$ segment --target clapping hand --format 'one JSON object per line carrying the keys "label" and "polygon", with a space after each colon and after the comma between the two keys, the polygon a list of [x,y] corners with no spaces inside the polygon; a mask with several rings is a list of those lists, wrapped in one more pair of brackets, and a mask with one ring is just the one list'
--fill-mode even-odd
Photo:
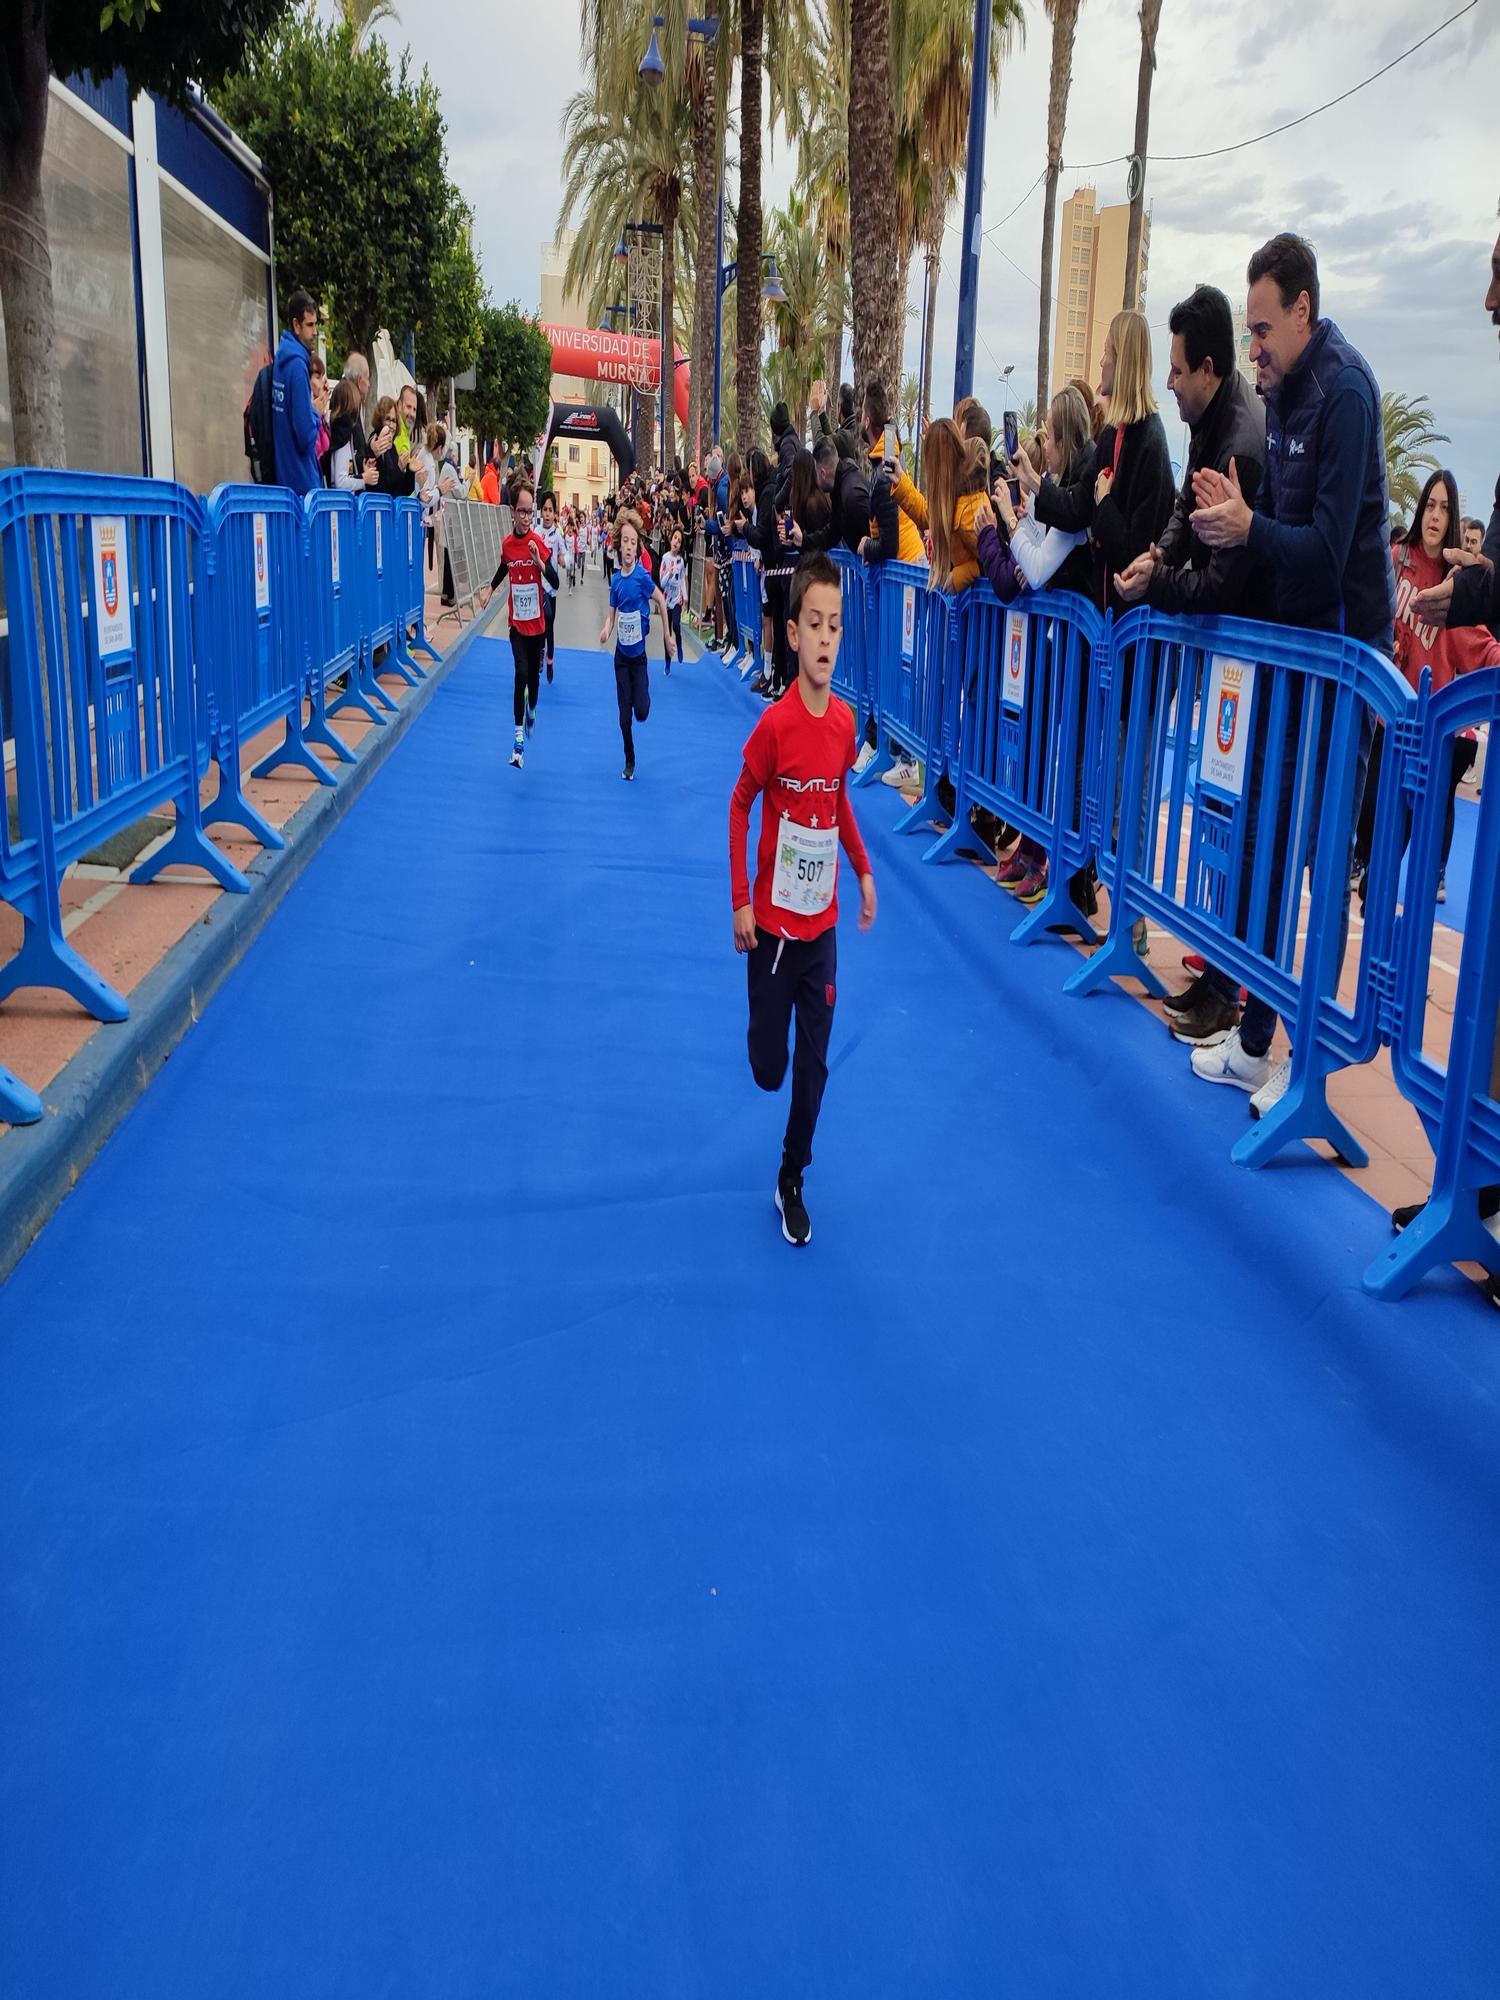
{"label": "clapping hand", "polygon": [[1227,476],[1207,467],[1193,475],[1193,485],[1196,508],[1189,523],[1201,541],[1210,548],[1231,548],[1243,545],[1247,541],[1253,514],[1241,493],[1235,461],[1231,459]]}

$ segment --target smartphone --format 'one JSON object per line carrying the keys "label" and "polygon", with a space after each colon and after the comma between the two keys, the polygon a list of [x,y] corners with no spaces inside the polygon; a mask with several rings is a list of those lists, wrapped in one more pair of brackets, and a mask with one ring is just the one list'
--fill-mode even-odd
{"label": "smartphone", "polygon": [[1008,409],[1003,415],[1003,434],[1005,454],[1008,460],[1014,460],[1019,448],[1019,432],[1017,412]]}
{"label": "smartphone", "polygon": [[898,445],[896,427],[891,424],[884,426],[883,439],[883,456],[889,461],[894,461],[898,455]]}

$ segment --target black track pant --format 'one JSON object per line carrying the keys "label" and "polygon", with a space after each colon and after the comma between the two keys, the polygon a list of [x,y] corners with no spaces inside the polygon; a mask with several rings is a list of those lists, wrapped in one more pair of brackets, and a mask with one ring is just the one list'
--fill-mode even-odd
{"label": "black track pant", "polygon": [[787,1071],[789,1034],[795,1014],[796,1028],[790,1110],[784,1140],[783,1169],[799,1177],[811,1161],[813,1138],[828,1074],[827,1053],[835,1005],[836,973],[836,931],[832,926],[810,941],[783,939],[758,927],[756,947],[747,954],[749,1009],[748,1048],[753,1077],[762,1090],[778,1091]]}
{"label": "black track pant", "polygon": [[514,722],[517,729],[524,725],[526,702],[535,710],[537,704],[543,655],[544,635],[519,632],[512,629],[510,636],[514,665]]}
{"label": "black track pant", "polygon": [[634,763],[634,750],[632,720],[644,723],[650,713],[650,695],[647,659],[645,655],[627,656],[617,650],[615,657],[615,671],[620,728],[627,763]]}
{"label": "black track pant", "polygon": [[555,628],[557,608],[557,598],[544,591],[545,635],[545,657],[549,663],[553,660],[555,652]]}

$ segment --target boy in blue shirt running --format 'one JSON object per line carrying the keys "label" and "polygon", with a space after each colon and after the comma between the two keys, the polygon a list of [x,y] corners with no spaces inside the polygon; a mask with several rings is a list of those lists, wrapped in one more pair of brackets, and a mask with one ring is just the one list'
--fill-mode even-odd
{"label": "boy in blue shirt running", "polygon": [[629,782],[636,775],[632,719],[644,723],[650,712],[647,649],[652,604],[658,606],[662,616],[667,660],[672,659],[672,639],[665,598],[639,560],[642,528],[640,516],[628,508],[619,514],[614,527],[619,566],[610,577],[610,610],[598,639],[602,648],[609,644],[612,633],[615,639],[615,671],[620,725],[625,756],[623,778]]}

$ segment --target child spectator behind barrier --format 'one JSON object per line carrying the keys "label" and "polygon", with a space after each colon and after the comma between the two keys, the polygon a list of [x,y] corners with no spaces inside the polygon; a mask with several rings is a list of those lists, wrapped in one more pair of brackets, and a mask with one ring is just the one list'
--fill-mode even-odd
{"label": "child spectator behind barrier", "polygon": [[897,502],[932,540],[931,587],[958,593],[977,580],[980,573],[977,536],[977,515],[989,484],[989,441],[965,439],[953,419],[939,418],[930,425],[924,445],[922,467],[926,498],[903,471],[894,484]]}

